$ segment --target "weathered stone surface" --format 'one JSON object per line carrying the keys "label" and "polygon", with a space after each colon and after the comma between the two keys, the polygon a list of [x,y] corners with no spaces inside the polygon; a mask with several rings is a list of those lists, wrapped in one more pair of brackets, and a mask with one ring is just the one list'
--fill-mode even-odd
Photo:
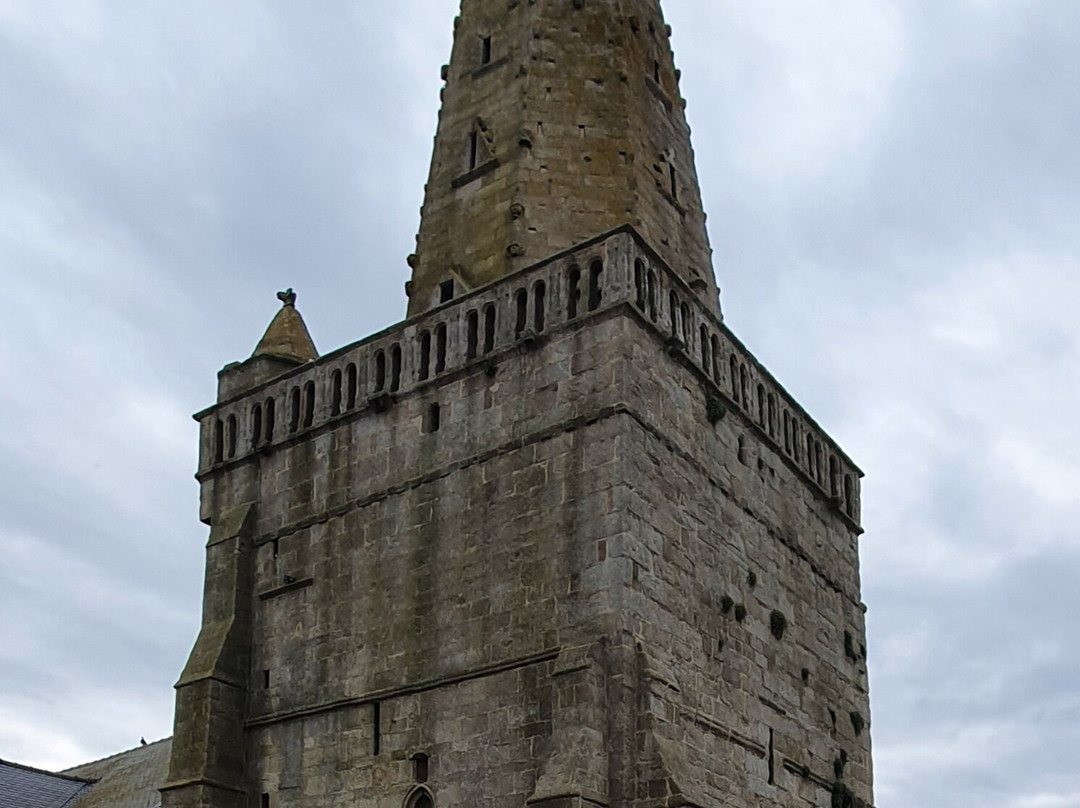
{"label": "weathered stone surface", "polygon": [[720,311],[690,139],[667,30],[656,0],[602,0],[547,2],[463,0],[454,40],[414,261],[409,314],[417,315],[441,303],[440,285],[453,280],[459,293],[483,286],[621,225],[632,225],[716,314]]}
{"label": "weathered stone surface", "polygon": [[[230,805],[409,808],[449,805],[642,808],[873,803],[864,625],[858,567],[860,470],[721,323],[695,182],[670,200],[638,163],[668,131],[676,161],[693,164],[670,69],[670,53],[657,6],[644,0],[551,2],[464,0],[414,271],[412,319],[319,359],[222,387],[217,404],[200,414],[201,516],[211,527],[203,630],[181,682],[167,808]],[[447,143],[468,140],[478,99],[494,110],[478,127],[484,159],[462,172]],[[597,129],[595,145],[570,147],[580,122]],[[447,277],[477,288],[442,302]]]}

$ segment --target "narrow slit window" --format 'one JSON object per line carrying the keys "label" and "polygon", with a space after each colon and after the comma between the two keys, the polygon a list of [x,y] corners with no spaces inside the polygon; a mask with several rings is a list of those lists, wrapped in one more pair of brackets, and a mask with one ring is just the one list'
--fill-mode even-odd
{"label": "narrow slit window", "polygon": [[429,376],[431,349],[431,337],[430,332],[424,331],[420,337],[420,353],[418,373],[418,380],[423,381],[427,380]]}
{"label": "narrow slit window", "polygon": [[356,364],[350,364],[347,366],[346,377],[347,393],[346,404],[347,408],[351,410],[356,406],[356,400],[358,385],[358,373]]}
{"label": "narrow slit window", "polygon": [[265,403],[265,430],[264,435],[267,442],[273,442],[276,425],[276,403],[274,398],[268,398]]}
{"label": "narrow slit window", "polygon": [[669,170],[670,192],[672,198],[677,201],[679,197],[678,192],[678,177],[675,165],[669,162],[668,166]]}
{"label": "narrow slit window", "polygon": [[450,279],[440,284],[440,303],[447,303],[453,300],[455,296],[455,287],[454,280]]}
{"label": "narrow slit window", "polygon": [[270,793],[263,793],[261,796],[261,808],[270,808]]}
{"label": "narrow slit window", "polygon": [[712,359],[712,373],[714,381],[719,385],[722,380],[722,359],[719,340],[717,336],[713,335],[711,339]]}
{"label": "narrow slit window", "polygon": [[770,436],[775,438],[776,434],[776,402],[775,397],[771,392],[768,396],[768,400],[767,404],[768,408],[768,432]]}
{"label": "narrow slit window", "polygon": [[436,329],[436,349],[435,372],[437,374],[442,373],[446,368],[448,343],[447,328],[446,324],[439,324]]}
{"label": "narrow slit window", "polygon": [[372,705],[373,755],[378,756],[381,751],[381,704],[375,701]]}
{"label": "narrow slit window", "polygon": [[494,306],[489,304],[485,309],[484,314],[485,318],[484,327],[484,338],[483,353],[487,354],[494,350],[496,331],[496,310]]}
{"label": "narrow slit window", "polygon": [[438,431],[441,425],[441,409],[439,403],[432,403],[428,408],[425,414],[424,420],[423,431],[429,434]]}
{"label": "narrow slit window", "polygon": [[541,280],[534,286],[534,327],[537,333],[543,332],[545,325],[546,284]]}
{"label": "narrow slit window", "polygon": [[374,392],[380,392],[385,388],[386,380],[386,360],[385,353],[380,350],[375,355],[375,375]]}
{"label": "narrow slit window", "polygon": [[251,414],[251,442],[253,448],[257,448],[261,443],[263,431],[262,416],[262,407],[256,404],[252,409]]}
{"label": "narrow slit window", "polygon": [[646,296],[646,275],[644,267],[640,259],[635,261],[634,273],[636,296],[636,302],[639,309],[645,312],[647,303]]}
{"label": "narrow slit window", "polygon": [[838,463],[835,456],[830,456],[829,463],[829,473],[830,495],[833,497],[839,497],[839,482]]}
{"label": "narrow slit window", "polygon": [[528,296],[526,289],[519,289],[515,294],[516,315],[515,324],[515,338],[519,338],[526,329]]}
{"label": "narrow slit window", "polygon": [[738,370],[738,362],[736,357],[732,355],[729,360],[730,380],[732,396],[736,404],[740,402],[738,391],[739,391]]}
{"label": "narrow slit window", "polygon": [[468,168],[470,171],[477,168],[479,156],[479,131],[473,130],[470,135],[469,142],[469,153]]}
{"label": "narrow slit window", "polygon": [[295,433],[299,427],[301,416],[301,393],[299,387],[295,387],[291,389],[290,400],[290,420],[289,429],[290,433]]}
{"label": "narrow slit window", "polygon": [[669,293],[669,309],[671,337],[679,337],[679,303],[676,295],[673,291]]}
{"label": "narrow slit window", "polygon": [[748,379],[746,366],[742,365],[740,368],[740,393],[741,401],[745,410],[749,411],[750,407],[750,403],[748,399]]}
{"label": "narrow slit window", "polygon": [[481,65],[486,65],[491,63],[492,57],[492,36],[484,36],[481,41]]}
{"label": "narrow slit window", "polygon": [[653,78],[656,83],[660,85],[661,79],[661,66],[659,61],[654,60],[653,67]]}
{"label": "narrow slit window", "polygon": [[228,444],[228,456],[230,460],[235,457],[237,452],[238,426],[236,415],[230,415],[227,420]]}
{"label": "narrow slit window", "polygon": [[418,753],[413,756],[413,770],[415,783],[427,783],[429,776],[429,759],[428,755],[422,753]]}
{"label": "narrow slit window", "polygon": [[478,353],[479,341],[479,316],[476,310],[468,312],[466,325],[467,335],[466,358],[470,360],[476,358]]}
{"label": "narrow slit window", "polygon": [[217,418],[214,424],[214,462],[219,463],[223,462],[224,458],[225,438],[224,433],[224,425],[221,419]]}
{"label": "narrow slit window", "polygon": [[656,322],[658,317],[657,306],[657,278],[653,270],[648,270],[647,279],[648,313],[651,319]]}
{"label": "narrow slit window", "polygon": [[580,282],[581,272],[577,267],[573,267],[569,270],[568,277],[568,301],[567,316],[570,321],[577,317],[580,298]]}
{"label": "narrow slit window", "polygon": [[271,671],[268,669],[262,671],[263,687],[264,689],[268,689],[271,684]]}
{"label": "narrow slit window", "polygon": [[854,490],[853,481],[851,475],[845,473],[844,478],[844,490],[845,508],[846,512],[849,516],[854,517],[855,510],[854,497]]}
{"label": "narrow slit window", "polygon": [[395,344],[391,350],[391,369],[390,392],[396,392],[400,389],[402,369],[402,353],[400,345]]}
{"label": "narrow slit window", "polygon": [[784,444],[785,452],[790,454],[792,450],[792,428],[790,416],[786,408],[783,413],[783,422]]}
{"label": "narrow slit window", "polygon": [[314,421],[315,407],[315,385],[313,381],[308,381],[304,387],[304,413],[303,426],[307,428],[312,426]]}
{"label": "narrow slit window", "polygon": [[332,373],[331,382],[331,391],[332,395],[331,404],[331,415],[335,416],[340,414],[343,400],[343,376],[341,370],[336,370]]}
{"label": "narrow slit window", "polygon": [[765,395],[763,385],[758,384],[756,390],[756,396],[758,411],[758,421],[763,427],[766,422]]}
{"label": "narrow slit window", "polygon": [[699,330],[701,365],[706,374],[709,374],[711,369],[709,352],[710,348],[709,336],[705,325],[701,325]]}
{"label": "narrow slit window", "polygon": [[588,305],[589,311],[594,311],[601,305],[602,299],[602,281],[603,265],[601,261],[597,260],[591,264],[589,272],[589,294]]}
{"label": "narrow slit window", "polygon": [[808,433],[806,436],[806,463],[811,476],[814,476],[815,472],[814,467],[814,443],[812,435]]}
{"label": "narrow slit window", "polygon": [[690,336],[692,332],[690,307],[687,303],[683,303],[680,310],[681,314],[680,322],[681,328],[681,336],[684,343],[690,345]]}

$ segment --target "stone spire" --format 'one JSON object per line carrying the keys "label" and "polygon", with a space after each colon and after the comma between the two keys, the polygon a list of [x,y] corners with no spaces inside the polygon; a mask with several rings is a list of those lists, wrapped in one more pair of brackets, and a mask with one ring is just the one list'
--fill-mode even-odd
{"label": "stone spire", "polygon": [[302,317],[295,307],[296,295],[291,288],[277,295],[283,306],[274,318],[254,351],[252,358],[261,357],[270,357],[300,363],[317,360],[319,355]]}
{"label": "stone spire", "polygon": [[719,314],[719,303],[687,123],[666,27],[657,0],[570,0],[538,3],[533,0],[462,0],[449,67],[443,69],[446,83],[412,269],[409,315],[416,315],[461,292],[484,285],[627,223]]}

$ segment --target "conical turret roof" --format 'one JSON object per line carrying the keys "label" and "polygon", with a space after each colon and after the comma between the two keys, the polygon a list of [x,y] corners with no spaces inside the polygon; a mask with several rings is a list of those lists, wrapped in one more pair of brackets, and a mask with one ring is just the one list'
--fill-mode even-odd
{"label": "conical turret roof", "polygon": [[274,318],[254,351],[252,358],[266,356],[289,360],[301,363],[317,360],[319,355],[303,319],[295,307],[296,295],[291,288],[277,295],[284,305]]}

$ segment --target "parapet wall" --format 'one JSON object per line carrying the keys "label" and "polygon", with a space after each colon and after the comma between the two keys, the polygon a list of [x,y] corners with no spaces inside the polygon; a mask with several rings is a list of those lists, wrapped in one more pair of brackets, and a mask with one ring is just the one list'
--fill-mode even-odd
{"label": "parapet wall", "polygon": [[[382,412],[398,399],[455,374],[498,362],[500,354],[530,346],[539,335],[618,306],[627,306],[668,340],[669,350],[700,378],[710,419],[730,413],[747,421],[813,492],[829,501],[838,515],[861,533],[860,470],[682,280],[649,249],[628,226],[603,236],[326,356],[195,415],[201,426],[199,480],[210,478],[223,469],[304,438],[338,420]],[[424,429],[438,429],[440,414],[436,403],[425,419]]]}

